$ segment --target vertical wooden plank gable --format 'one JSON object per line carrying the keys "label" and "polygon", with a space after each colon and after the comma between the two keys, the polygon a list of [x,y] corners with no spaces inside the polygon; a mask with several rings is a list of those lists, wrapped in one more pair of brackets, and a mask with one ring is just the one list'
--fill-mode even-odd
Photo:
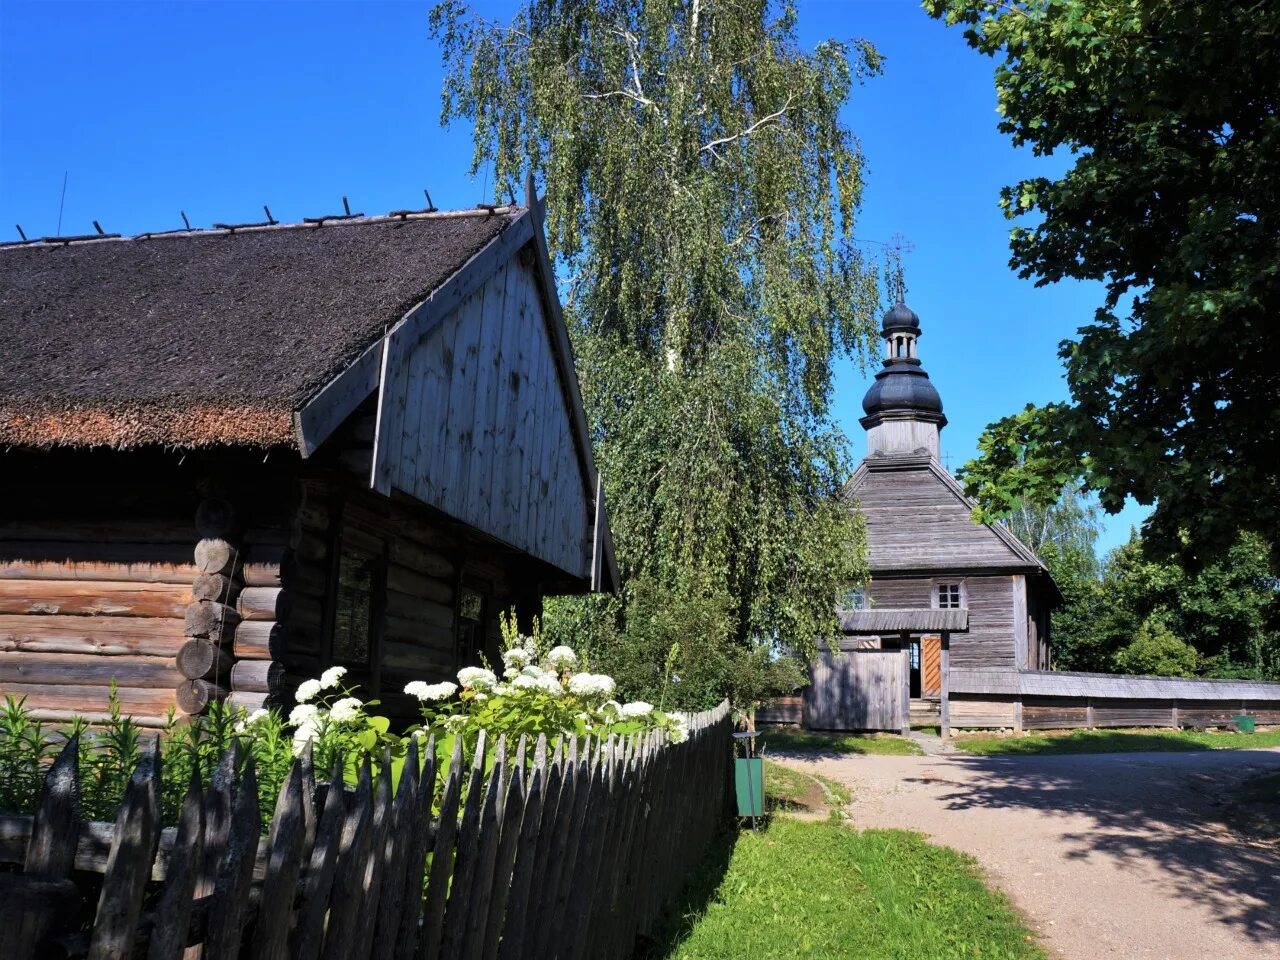
{"label": "vertical wooden plank gable", "polygon": [[[543,303],[533,271],[514,256],[425,336],[398,365],[388,363],[389,375],[397,383],[384,383],[383,389],[406,397],[398,455],[383,461],[389,484],[495,538],[579,578],[589,579],[590,557],[583,552],[591,531],[591,484],[577,455],[571,416],[549,335]],[[384,407],[394,418],[397,405],[384,399]]]}

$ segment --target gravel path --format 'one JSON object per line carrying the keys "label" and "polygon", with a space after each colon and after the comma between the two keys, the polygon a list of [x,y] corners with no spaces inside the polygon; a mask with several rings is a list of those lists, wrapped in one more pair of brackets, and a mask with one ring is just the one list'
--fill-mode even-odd
{"label": "gravel path", "polygon": [[851,785],[855,800],[848,810],[856,827],[916,828],[941,843],[972,854],[1024,913],[1051,954],[1067,960],[1245,960],[1280,959],[1280,848],[1244,840],[1221,824],[1222,804],[1236,784],[1246,776],[1280,770],[1280,750],[1022,757],[915,756],[774,757],[796,767],[818,772]]}

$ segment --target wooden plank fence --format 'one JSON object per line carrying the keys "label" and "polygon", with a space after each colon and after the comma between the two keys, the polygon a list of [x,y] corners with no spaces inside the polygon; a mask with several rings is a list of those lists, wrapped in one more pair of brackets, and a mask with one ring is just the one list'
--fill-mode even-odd
{"label": "wooden plank fence", "polygon": [[945,680],[943,735],[952,729],[1003,728],[1015,730],[1127,727],[1199,727],[1228,725],[1236,715],[1252,716],[1259,725],[1280,725],[1280,682],[1158,677],[1047,671],[951,669]]}
{"label": "wooden plank fence", "polygon": [[[176,827],[161,828],[158,747],[150,748],[132,775],[114,824],[82,821],[78,811],[77,743],[70,741],[49,769],[35,815],[0,814],[0,863],[20,864],[21,872],[0,873],[0,956],[167,960],[279,960],[442,960],[578,960],[629,956],[638,936],[649,934],[728,817],[732,725],[727,704],[691,717],[689,740],[670,746],[654,735],[496,744],[487,772],[483,733],[473,764],[464,770],[460,743],[447,764],[438,814],[433,813],[439,763],[432,741],[420,758],[415,740],[395,790],[388,762],[376,776],[366,761],[354,789],[317,784],[309,752],[298,758],[280,790],[270,824],[263,833],[253,761],[228,750],[208,786],[192,781]],[[85,874],[101,874],[101,884],[84,884]]]}

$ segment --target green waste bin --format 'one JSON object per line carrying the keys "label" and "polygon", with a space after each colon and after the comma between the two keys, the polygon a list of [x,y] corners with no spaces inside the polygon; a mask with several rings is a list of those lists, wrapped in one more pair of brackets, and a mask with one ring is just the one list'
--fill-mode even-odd
{"label": "green waste bin", "polygon": [[1233,716],[1233,721],[1240,732],[1250,734],[1254,733],[1256,728],[1256,718],[1253,716],[1243,714]]}
{"label": "green waste bin", "polygon": [[762,817],[764,813],[764,794],[763,757],[750,757],[735,759],[735,781],[738,815],[744,817]]}

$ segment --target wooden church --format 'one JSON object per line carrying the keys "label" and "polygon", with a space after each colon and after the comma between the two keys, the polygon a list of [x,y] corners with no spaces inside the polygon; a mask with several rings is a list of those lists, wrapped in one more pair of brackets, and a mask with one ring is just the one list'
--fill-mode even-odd
{"label": "wooden church", "polygon": [[512,608],[527,623],[545,595],[615,589],[617,573],[601,487],[542,230],[540,204],[531,189],[526,206],[322,217],[295,224],[244,224],[134,237],[55,237],[0,249],[0,695],[20,698],[43,719],[102,718],[113,683],[123,710],[152,726],[226,699],[248,708],[287,701],[295,684],[336,663],[394,716],[417,713],[400,691],[409,679],[438,680],[498,649],[500,614]]}
{"label": "wooden church", "polygon": [[1043,563],[1002,525],[975,524],[971,516],[973,505],[940,461],[940,432],[947,422],[940,396],[917,355],[921,328],[916,313],[900,302],[883,317],[884,363],[863,401],[868,453],[845,488],[846,500],[865,517],[872,575],[868,585],[845,596],[838,609],[842,649],[901,653],[895,658],[820,655],[805,702],[808,725],[827,729],[894,728],[905,725],[908,699],[919,705],[939,702],[950,668],[1039,670],[1049,668],[1049,613],[1062,597]]}

